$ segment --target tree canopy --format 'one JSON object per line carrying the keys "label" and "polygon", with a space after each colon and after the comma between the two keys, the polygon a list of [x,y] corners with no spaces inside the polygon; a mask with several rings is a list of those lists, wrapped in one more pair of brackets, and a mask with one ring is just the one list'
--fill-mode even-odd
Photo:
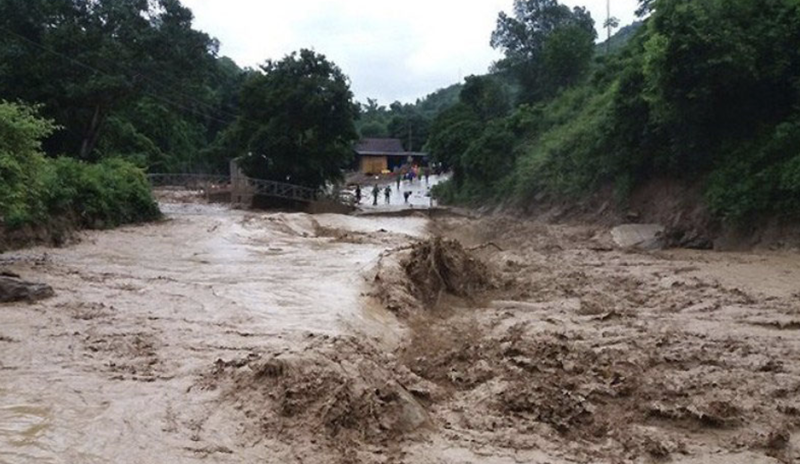
{"label": "tree canopy", "polygon": [[511,134],[505,130],[504,124],[500,122],[511,110],[512,90],[497,76],[468,76],[461,90],[458,103],[442,112],[433,120],[428,141],[425,147],[436,161],[442,163],[454,171],[454,182],[461,183],[466,177],[481,184],[494,180],[510,167],[509,156],[498,156],[500,151],[510,148],[513,142]]}
{"label": "tree canopy", "polygon": [[560,89],[573,85],[586,74],[593,56],[596,33],[591,15],[585,8],[579,7],[572,9],[560,4],[555,0],[515,0],[513,17],[501,11],[497,21],[497,26],[491,37],[491,46],[504,51],[505,57],[495,65],[497,69],[508,72],[516,78],[522,88],[521,98],[525,101],[532,102],[551,97]]}
{"label": "tree canopy", "polygon": [[43,104],[42,113],[64,128],[45,140],[44,147],[48,155],[67,154],[85,160],[96,160],[107,156],[122,155],[157,170],[188,169],[199,162],[196,155],[220,130],[234,119],[230,83],[236,83],[241,72],[231,61],[217,61],[217,41],[192,28],[193,14],[177,0],[100,0],[89,2],[46,0],[4,0],[0,6],[0,90],[5,98]]}
{"label": "tree canopy", "polygon": [[411,104],[404,104],[400,102],[394,102],[388,107],[380,105],[376,100],[368,98],[366,103],[361,103],[359,118],[356,124],[361,137],[396,138],[401,140],[406,150],[418,152],[422,150],[428,140],[431,124],[434,118],[458,102],[462,84],[455,84],[438,90]]}
{"label": "tree canopy", "polygon": [[246,173],[253,177],[287,182],[317,188],[341,177],[342,169],[353,159],[352,144],[358,138],[354,123],[358,110],[349,87],[349,81],[339,68],[322,55],[309,50],[302,50],[279,61],[269,61],[244,84],[240,98],[240,116],[226,135],[233,149],[242,154],[241,163]]}

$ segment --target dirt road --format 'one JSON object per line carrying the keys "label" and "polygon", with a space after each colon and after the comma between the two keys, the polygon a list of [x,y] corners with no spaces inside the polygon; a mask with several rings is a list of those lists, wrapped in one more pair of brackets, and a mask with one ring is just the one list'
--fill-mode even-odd
{"label": "dirt road", "polygon": [[[420,218],[320,216],[246,213],[208,205],[170,204],[167,222],[88,234],[80,244],[59,250],[33,249],[20,254],[10,268],[24,276],[51,284],[58,295],[49,301],[0,306],[0,463],[304,462],[513,463],[619,462],[748,463],[792,462],[800,457],[796,432],[800,426],[800,258],[795,254],[719,254],[678,251],[646,253],[612,249],[604,232],[582,227],[545,226],[509,219],[441,219],[431,224]],[[434,246],[411,245],[430,233],[459,239]]]}

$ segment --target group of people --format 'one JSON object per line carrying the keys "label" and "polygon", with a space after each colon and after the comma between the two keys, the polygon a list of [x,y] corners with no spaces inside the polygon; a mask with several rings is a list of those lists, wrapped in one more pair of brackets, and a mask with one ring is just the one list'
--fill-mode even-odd
{"label": "group of people", "polygon": [[[430,182],[431,168],[414,165],[415,166],[407,166],[396,170],[394,174],[398,192],[401,191],[401,181],[406,180],[412,183],[416,179],[422,180],[423,175],[427,185]],[[379,197],[382,191],[387,205],[391,204],[392,189],[390,184],[382,188],[375,184],[371,190],[373,201],[373,206],[377,206]],[[360,204],[363,197],[363,193],[360,185],[357,185],[355,190],[356,204]],[[409,200],[413,192],[410,189],[403,192],[405,204],[409,204]]]}
{"label": "group of people", "polygon": [[431,174],[431,171],[429,167],[422,167],[415,165],[410,167],[400,170],[395,174],[397,183],[399,189],[401,180],[406,179],[413,183],[416,178],[421,180],[424,175],[427,184],[429,183],[429,179]]}
{"label": "group of people", "polygon": [[[376,184],[375,184],[371,191],[373,198],[373,206],[378,206],[378,198],[382,189]],[[391,204],[391,198],[392,190],[390,185],[387,185],[383,190],[385,201],[387,205]],[[362,199],[362,193],[361,186],[357,185],[355,190],[356,204],[360,204]],[[412,191],[404,191],[403,194],[406,205],[409,203],[409,199],[412,194]],[[398,184],[398,190],[399,188],[399,182]]]}

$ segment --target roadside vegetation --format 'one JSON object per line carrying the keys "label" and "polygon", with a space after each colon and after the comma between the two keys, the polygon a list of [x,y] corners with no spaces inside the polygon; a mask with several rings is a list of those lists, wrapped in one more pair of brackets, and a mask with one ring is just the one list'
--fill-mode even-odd
{"label": "roadside vegetation", "polygon": [[121,159],[109,158],[95,164],[89,164],[69,157],[47,158],[41,150],[41,142],[57,128],[52,121],[39,118],[36,108],[0,101],[0,248],[4,247],[2,236],[23,228],[44,229],[54,235],[63,234],[63,228],[103,228],[158,218],[160,214],[142,170]]}
{"label": "roadside vegetation", "polygon": [[[669,179],[702,187],[707,207],[716,218],[739,226],[760,217],[797,217],[800,212],[800,49],[800,4],[791,0],[703,0],[654,0],[641,2],[642,26],[624,30],[625,46],[616,38],[609,54],[595,44],[594,21],[583,8],[569,9],[553,0],[517,0],[513,16],[501,14],[491,43],[506,53],[490,75],[468,79],[458,104],[435,119],[427,146],[435,158],[453,167],[454,179],[439,189],[438,195],[447,201],[463,203],[508,202],[524,206],[553,199],[582,198],[612,185],[617,201],[623,204],[633,190],[655,179]],[[487,108],[487,103],[501,101],[494,95],[503,94],[514,103],[507,107]]]}

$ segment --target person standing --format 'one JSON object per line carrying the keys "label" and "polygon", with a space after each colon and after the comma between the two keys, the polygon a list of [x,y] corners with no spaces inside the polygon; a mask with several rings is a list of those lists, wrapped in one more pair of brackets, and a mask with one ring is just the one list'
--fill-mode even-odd
{"label": "person standing", "polygon": [[388,206],[390,203],[391,191],[392,193],[391,187],[387,185],[385,189],[384,190],[385,201]]}
{"label": "person standing", "polygon": [[355,192],[356,203],[358,206],[361,202],[362,197],[362,193],[361,188],[359,184],[357,184]]}
{"label": "person standing", "polygon": [[377,184],[375,184],[372,190],[373,200],[373,206],[377,206],[378,202],[378,196],[380,192],[380,190]]}

